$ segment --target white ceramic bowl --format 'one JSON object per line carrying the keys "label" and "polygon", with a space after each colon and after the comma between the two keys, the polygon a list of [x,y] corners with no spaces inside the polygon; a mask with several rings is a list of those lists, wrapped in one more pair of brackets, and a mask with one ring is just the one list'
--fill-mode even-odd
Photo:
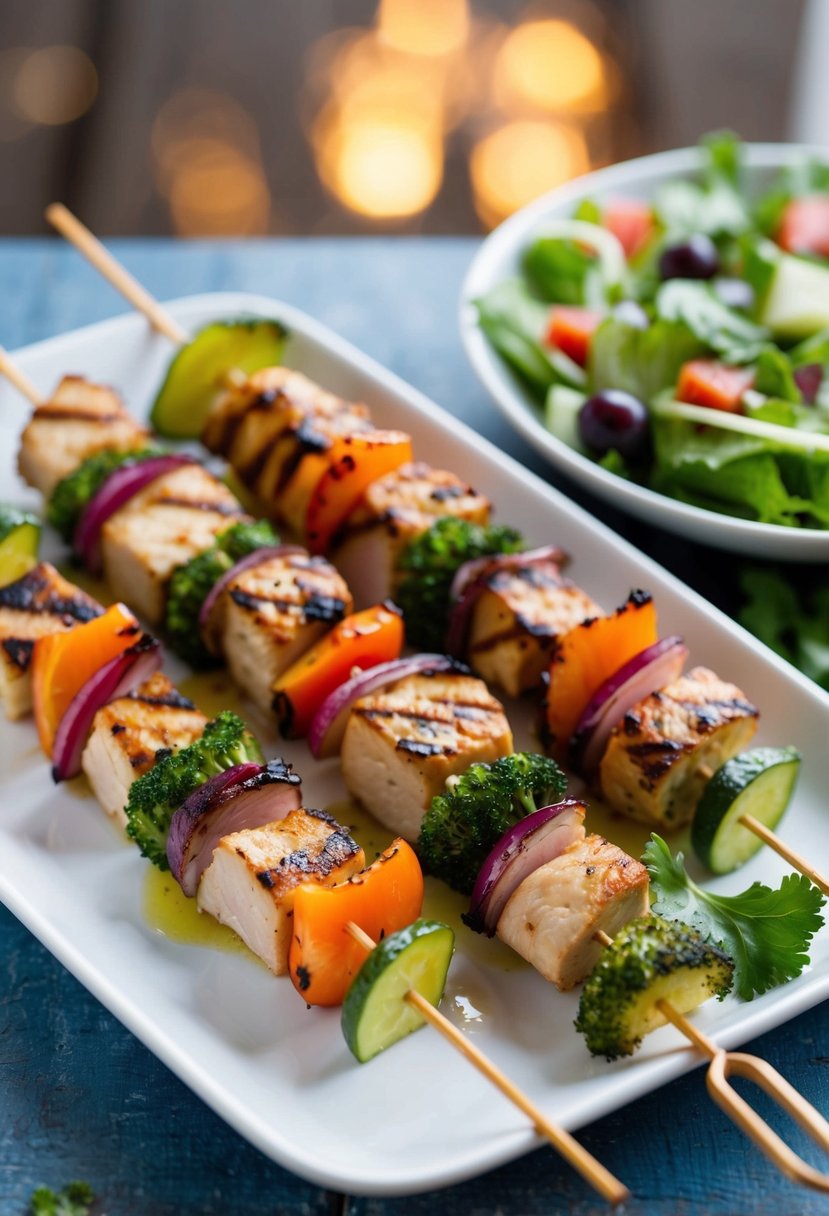
{"label": "white ceramic bowl", "polygon": [[[555,466],[601,498],[647,522],[699,542],[735,552],[780,560],[811,562],[829,561],[829,531],[798,529],[744,520],[680,502],[614,475],[553,436],[543,424],[539,406],[490,345],[477,324],[477,314],[472,302],[502,281],[519,273],[521,253],[550,219],[569,217],[583,198],[650,197],[669,179],[695,177],[700,163],[698,148],[686,148],[644,157],[594,172],[558,188],[514,214],[486,238],[471,264],[461,292],[461,336],[475,372],[510,423]],[[808,155],[826,158],[826,150],[792,145],[756,144],[747,146],[746,174],[749,191],[760,193],[771,181],[780,168]]]}

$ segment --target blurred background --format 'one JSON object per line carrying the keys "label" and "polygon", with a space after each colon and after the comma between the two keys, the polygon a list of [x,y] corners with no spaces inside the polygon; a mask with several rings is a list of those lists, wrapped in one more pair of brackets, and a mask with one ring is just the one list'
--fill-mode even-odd
{"label": "blurred background", "polygon": [[61,198],[101,234],[174,234],[188,236],[393,232],[472,233],[487,230],[531,198],[586,170],[620,159],[690,142],[709,129],[727,126],[749,139],[778,140],[794,135],[812,136],[807,115],[825,111],[810,81],[823,78],[826,45],[809,25],[825,0],[550,0],[524,4],[501,0],[55,0],[1,0],[0,19],[0,231],[7,234],[44,232],[43,206]]}

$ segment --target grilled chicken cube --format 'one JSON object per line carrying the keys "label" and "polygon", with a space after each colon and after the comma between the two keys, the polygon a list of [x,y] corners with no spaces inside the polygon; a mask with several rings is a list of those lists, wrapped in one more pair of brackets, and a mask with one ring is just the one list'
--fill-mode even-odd
{"label": "grilled chicken cube", "polygon": [[542,673],[549,667],[554,640],[588,617],[602,615],[602,611],[590,596],[561,575],[559,567],[554,561],[520,567],[520,555],[516,555],[516,563],[503,567],[495,567],[485,578],[485,585],[473,607],[467,649],[470,664],[487,682],[498,685],[511,697],[540,687]]}
{"label": "grilled chicken cube", "polygon": [[226,486],[199,464],[185,464],[155,479],[106,521],[101,531],[101,551],[104,571],[113,595],[124,600],[149,624],[159,624],[164,618],[167,584],[175,568],[211,546],[217,534],[247,516],[236,499]]}
{"label": "grilled chicken cube", "polygon": [[490,762],[514,750],[510,727],[500,703],[491,695],[483,682],[463,670],[413,675],[354,703],[344,735],[341,756],[343,777],[349,790],[386,828],[412,842],[418,838],[422,819],[434,795],[443,792],[447,777],[464,772],[473,762]]}
{"label": "grilled chicken cube", "polygon": [[253,374],[240,388],[231,390],[214,406],[201,436],[208,449],[225,456],[242,481],[258,497],[272,515],[288,524],[299,538],[303,536],[308,501],[327,464],[325,454],[336,437],[371,428],[367,406],[352,403],[325,390],[300,373],[277,366]]}
{"label": "grilled chicken cube", "polygon": [[612,937],[630,920],[647,914],[649,906],[647,870],[642,864],[599,835],[589,834],[524,879],[507,902],[496,927],[498,937],[528,961],[547,979],[563,991],[569,990],[593,971],[603,947],[593,936],[601,930]]}
{"label": "grilled chicken cube", "polygon": [[102,449],[130,450],[143,446],[148,440],[148,431],[131,417],[118,394],[108,387],[94,384],[79,376],[65,376],[50,399],[37,406],[22,435],[18,459],[19,472],[27,483],[35,487],[48,499],[58,483],[88,457]]}
{"label": "grilled chicken cube", "polygon": [[703,788],[713,770],[747,746],[756,730],[758,710],[738,687],[725,682],[708,669],[698,666],[676,681],[639,702],[613,731],[600,765],[600,789],[607,804],[621,814],[661,827],[674,828],[688,822],[693,816]]}
{"label": "grilled chicken cube", "polygon": [[228,585],[223,594],[224,633],[221,647],[233,677],[266,715],[272,711],[275,683],[279,676],[334,624],[352,611],[352,597],[344,580],[327,560],[300,552],[272,558],[240,572]]}
{"label": "grilled chicken cube", "polygon": [[325,811],[300,809],[290,812],[283,820],[223,837],[201,879],[197,896],[198,909],[232,928],[277,976],[287,972],[294,892],[299,883],[314,882],[329,886],[344,881],[366,866],[363,851],[343,828]]}
{"label": "grilled chicken cube", "polygon": [[96,712],[91,732],[82,756],[82,766],[94,794],[105,811],[122,827],[126,827],[125,809],[131,784],[152,767],[160,750],[179,750],[201,736],[207,721],[190,700],[179,693],[163,673],[157,672],[131,693],[108,704]]}
{"label": "grilled chicken cube", "polygon": [[341,534],[333,559],[351,587],[358,607],[368,606],[393,596],[397,584],[400,559],[408,546],[440,517],[452,516],[479,524],[487,524],[490,516],[490,501],[476,492],[453,473],[433,468],[424,461],[406,464],[372,483]]}
{"label": "grilled chicken cube", "polygon": [[32,690],[30,668],[34,644],[37,638],[65,630],[100,615],[104,610],[93,598],[65,579],[48,562],[41,562],[21,578],[0,588],[0,692],[7,717],[17,719],[29,713],[32,707]]}

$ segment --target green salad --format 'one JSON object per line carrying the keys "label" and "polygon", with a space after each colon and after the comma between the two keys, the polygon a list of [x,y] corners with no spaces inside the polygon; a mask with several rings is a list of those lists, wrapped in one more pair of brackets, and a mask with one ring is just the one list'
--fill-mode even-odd
{"label": "green salad", "polygon": [[552,220],[523,253],[521,276],[500,284],[476,302],[480,326],[495,349],[535,397],[549,430],[564,442],[619,475],[685,502],[742,518],[784,526],[829,529],[829,165],[809,161],[784,169],[762,194],[753,197],[745,188],[742,145],[735,136],[724,132],[702,140],[698,179],[678,178],[663,185],[652,199],[583,200],[571,219]]}

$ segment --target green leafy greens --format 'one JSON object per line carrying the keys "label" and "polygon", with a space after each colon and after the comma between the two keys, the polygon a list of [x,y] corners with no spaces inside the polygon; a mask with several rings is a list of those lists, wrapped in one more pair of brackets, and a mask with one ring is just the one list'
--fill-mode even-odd
{"label": "green leafy greens", "polygon": [[87,1216],[95,1198],[92,1189],[86,1182],[74,1181],[67,1184],[59,1193],[50,1188],[43,1186],[37,1188],[30,1197],[29,1208],[30,1216]]}
{"label": "green leafy greens", "polygon": [[701,888],[687,874],[681,852],[674,857],[663,839],[654,833],[642,857],[651,877],[651,903],[654,911],[667,919],[681,921],[697,929],[704,939],[720,945],[735,962],[735,990],[744,1001],[798,977],[809,961],[807,949],[812,937],[824,925],[821,911],[824,901],[822,893],[800,874],[787,875],[776,890],[756,881],[740,895],[723,896]]}

